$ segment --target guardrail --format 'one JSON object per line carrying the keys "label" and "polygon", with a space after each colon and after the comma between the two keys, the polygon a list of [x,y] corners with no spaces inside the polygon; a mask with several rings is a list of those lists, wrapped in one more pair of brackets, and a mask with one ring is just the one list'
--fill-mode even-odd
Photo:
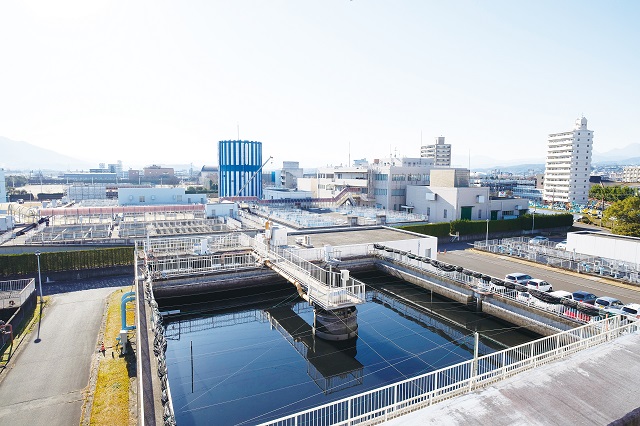
{"label": "guardrail", "polygon": [[511,348],[476,358],[386,386],[263,423],[260,425],[287,425],[358,425],[378,423],[474,390],[505,379],[519,373],[566,357],[580,351],[615,339],[619,336],[640,331],[640,321],[632,321],[622,325],[619,317],[606,319]]}

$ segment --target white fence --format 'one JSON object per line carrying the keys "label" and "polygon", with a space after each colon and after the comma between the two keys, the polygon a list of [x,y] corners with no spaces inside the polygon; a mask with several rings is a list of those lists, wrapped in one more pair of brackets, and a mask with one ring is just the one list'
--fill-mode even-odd
{"label": "white fence", "polygon": [[535,262],[588,274],[623,280],[635,284],[640,284],[640,268],[638,264],[607,258],[592,256],[555,248],[556,243],[551,241],[534,244],[529,243],[529,237],[516,237],[474,242],[474,249],[526,259]]}
{"label": "white fence", "polygon": [[4,281],[0,281],[0,309],[16,308],[22,305],[35,289],[35,279],[31,278],[29,279],[24,279]]}
{"label": "white fence", "polygon": [[367,424],[378,423],[459,395],[464,394],[522,372],[568,356],[579,351],[613,340],[622,335],[640,331],[640,322],[633,321],[622,325],[618,316],[585,325],[574,329],[460,363],[393,384],[264,423],[261,425],[275,425],[318,426]]}

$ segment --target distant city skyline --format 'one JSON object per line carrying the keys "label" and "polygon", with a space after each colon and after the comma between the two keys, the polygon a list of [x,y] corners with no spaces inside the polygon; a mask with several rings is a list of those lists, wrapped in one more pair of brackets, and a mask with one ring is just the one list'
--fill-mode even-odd
{"label": "distant city skyline", "polygon": [[635,101],[640,93],[640,60],[635,52],[640,33],[635,22],[640,6],[632,1],[605,3],[577,1],[531,3],[504,1],[483,2],[380,1],[282,2],[223,1],[176,3],[62,0],[54,3],[44,1],[6,2],[0,5],[0,54],[4,65],[0,71],[0,136],[29,143],[92,163],[123,161],[125,166],[155,163],[217,163],[217,141],[236,139],[262,141],[264,157],[273,156],[275,169],[284,161],[298,161],[305,168],[347,164],[350,158],[420,157],[420,147],[443,135],[452,146],[452,166],[471,167],[484,156],[507,162],[545,159],[547,134],[571,128],[574,120],[584,114],[594,132],[594,152],[604,152],[638,143],[634,131],[640,107]]}

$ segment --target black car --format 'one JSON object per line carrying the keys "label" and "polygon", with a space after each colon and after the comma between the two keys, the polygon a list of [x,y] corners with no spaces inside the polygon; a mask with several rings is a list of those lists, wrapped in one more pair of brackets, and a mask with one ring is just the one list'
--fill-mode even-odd
{"label": "black car", "polygon": [[572,293],[574,301],[590,304],[592,305],[594,304],[596,299],[597,299],[597,296],[593,294],[586,291],[577,291]]}

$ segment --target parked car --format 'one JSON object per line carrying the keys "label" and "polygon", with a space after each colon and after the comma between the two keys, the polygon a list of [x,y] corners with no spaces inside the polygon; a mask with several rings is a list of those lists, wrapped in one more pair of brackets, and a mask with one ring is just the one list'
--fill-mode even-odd
{"label": "parked car", "polygon": [[529,244],[540,244],[550,240],[546,237],[542,236],[535,236],[529,240]]}
{"label": "parked car", "polygon": [[563,240],[563,241],[557,243],[555,246],[556,249],[566,250],[567,246],[567,240]]}
{"label": "parked car", "polygon": [[582,303],[590,304],[594,305],[596,298],[597,300],[597,296],[593,294],[586,291],[575,291],[577,292],[573,292],[573,300],[575,300]]}
{"label": "parked car", "polygon": [[540,291],[549,292],[553,291],[552,285],[545,281],[540,279],[531,279],[526,282],[526,286],[529,288],[535,289]]}
{"label": "parked car", "polygon": [[504,281],[520,284],[525,285],[527,281],[531,280],[532,278],[531,276],[523,273],[510,273],[512,274],[507,274],[504,279]]}
{"label": "parked car", "polygon": [[600,297],[595,300],[594,306],[604,309],[620,309],[624,306],[623,302],[616,298],[605,296],[604,297]]}
{"label": "parked car", "polygon": [[622,307],[622,313],[627,316],[627,318],[634,320],[640,320],[640,304],[635,303],[631,303],[626,305]]}

